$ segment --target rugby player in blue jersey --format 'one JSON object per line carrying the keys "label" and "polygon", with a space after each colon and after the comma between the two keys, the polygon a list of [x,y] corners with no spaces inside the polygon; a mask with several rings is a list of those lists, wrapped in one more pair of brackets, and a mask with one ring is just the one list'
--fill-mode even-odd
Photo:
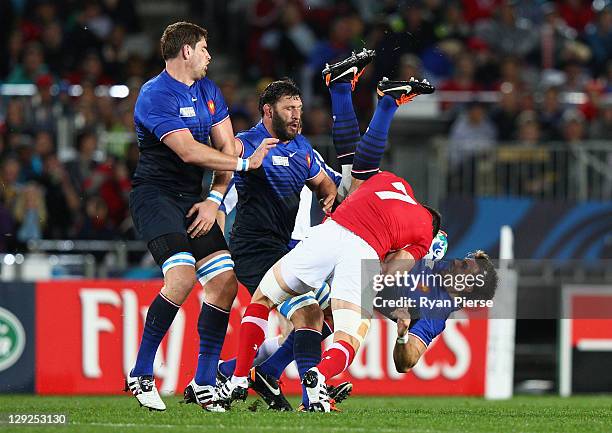
{"label": "rugby player in blue jersey", "polygon": [[[226,104],[219,89],[206,75],[211,58],[207,48],[207,31],[193,23],[179,22],[167,26],[161,38],[161,53],[165,61],[165,69],[142,86],[136,103],[134,117],[140,155],[133,179],[133,189],[130,194],[130,210],[136,231],[148,244],[149,250],[163,272],[164,286],[149,308],[135,365],[126,377],[126,390],[131,391],[141,405],[152,410],[165,410],[166,406],[158,394],[153,375],[153,364],[156,352],[178,310],[193,288],[197,276],[205,291],[205,298],[198,321],[200,349],[195,377],[188,387],[205,410],[223,411],[223,407],[216,403],[216,369],[227,328],[230,309],[237,291],[237,283],[227,245],[215,218],[232,171],[243,172],[258,169],[267,153],[278,140],[266,136],[260,143],[253,143],[247,158],[235,157],[234,135]],[[205,169],[216,170],[212,187],[207,196],[202,194],[202,180]]]}

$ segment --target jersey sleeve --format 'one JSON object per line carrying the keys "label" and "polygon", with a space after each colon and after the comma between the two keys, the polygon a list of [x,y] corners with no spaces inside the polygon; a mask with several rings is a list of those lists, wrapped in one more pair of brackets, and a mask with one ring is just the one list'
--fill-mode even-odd
{"label": "jersey sleeve", "polygon": [[342,179],[342,175],[326,164],[322,156],[317,151],[313,149],[314,154],[316,159],[322,168],[328,175],[337,186],[339,186]]}
{"label": "jersey sleeve", "polygon": [[428,247],[426,247],[422,244],[421,243],[417,244],[412,244],[402,249],[407,252],[411,254],[415,260],[419,260],[423,258],[428,252]]}
{"label": "jersey sleeve", "polygon": [[[214,109],[214,113],[212,115],[212,127],[220,123],[224,120],[229,116],[229,112],[228,108],[221,91],[218,86],[211,82],[212,94],[212,100]],[[210,101],[206,101],[208,105],[210,111]]]}
{"label": "jersey sleeve", "polygon": [[416,337],[420,340],[427,346],[432,342],[434,338],[443,332],[445,328],[445,320],[441,319],[426,318],[422,318],[411,322],[408,333]]}
{"label": "jersey sleeve", "polygon": [[309,165],[309,171],[307,180],[310,180],[317,176],[322,169],[322,167],[319,161],[316,157],[315,151],[310,144],[308,144],[309,148],[307,156]]}
{"label": "jersey sleeve", "polygon": [[161,141],[167,135],[172,132],[184,129],[188,129],[187,126],[181,118],[179,112],[178,102],[172,94],[161,91],[152,90],[139,97],[135,109],[135,117],[141,124]]}
{"label": "jersey sleeve", "polygon": [[257,148],[252,144],[252,141],[247,137],[245,133],[239,133],[236,137],[242,144],[242,151],[240,155],[238,155],[242,158],[247,158],[251,156]]}
{"label": "jersey sleeve", "polygon": [[236,206],[238,198],[234,177],[233,176],[228,185],[227,190],[222,203],[219,208],[219,210],[223,211],[227,216]]}

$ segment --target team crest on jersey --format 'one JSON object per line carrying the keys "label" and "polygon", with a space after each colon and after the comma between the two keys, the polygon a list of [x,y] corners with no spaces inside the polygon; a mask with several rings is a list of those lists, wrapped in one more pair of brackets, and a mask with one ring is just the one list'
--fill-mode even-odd
{"label": "team crest on jersey", "polygon": [[307,166],[310,168],[311,164],[311,160],[310,153],[309,155],[307,152],[306,157]]}
{"label": "team crest on jersey", "polygon": [[216,110],[215,104],[213,100],[208,100],[207,105],[209,111],[211,115],[214,115],[215,113],[215,108]]}

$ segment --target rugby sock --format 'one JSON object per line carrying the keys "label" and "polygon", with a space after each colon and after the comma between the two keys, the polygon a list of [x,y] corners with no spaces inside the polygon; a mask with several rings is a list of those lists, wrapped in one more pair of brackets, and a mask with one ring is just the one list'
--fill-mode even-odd
{"label": "rugby sock", "polygon": [[330,85],[329,89],[331,96],[333,121],[332,132],[332,136],[334,145],[340,165],[352,165],[356,148],[360,138],[359,128],[352,101],[352,92],[350,83],[335,83]]}
{"label": "rugby sock", "polygon": [[[253,362],[253,366],[261,365],[264,362],[277,352],[280,347],[279,343],[278,343],[281,336],[276,336],[271,338],[267,338],[262,344],[257,353]],[[218,367],[222,374],[227,377],[231,376],[234,372],[236,363],[236,358],[233,358],[222,362]]]}
{"label": "rugby sock", "polygon": [[295,331],[292,331],[285,340],[278,350],[267,359],[259,366],[259,370],[263,373],[267,374],[279,379],[285,369],[294,359],[294,351]]}
{"label": "rugby sock", "polygon": [[258,347],[264,342],[267,329],[267,321],[269,313],[269,308],[263,304],[251,303],[246,309],[241,323],[239,340],[238,345],[238,354],[234,373],[233,377],[246,377],[251,369]]}
{"label": "rugby sock", "polygon": [[180,307],[168,299],[160,292],[149,307],[146,318],[142,337],[135,365],[130,376],[138,376],[153,375],[153,364],[157,350],[162,340],[173,321]]}
{"label": "rugby sock", "polygon": [[[302,328],[295,331],[294,356],[297,366],[300,378],[302,379],[305,373],[310,369],[316,366],[321,361],[321,340],[322,334],[318,331],[307,328]],[[302,389],[303,403],[305,407],[308,407],[307,393],[303,384]]]}
{"label": "rugby sock", "polygon": [[341,373],[352,363],[355,355],[355,351],[351,345],[343,340],[332,344],[322,355],[322,360],[317,367],[321,374],[328,380]]}
{"label": "rugby sock", "polygon": [[197,325],[198,331],[200,338],[200,348],[195,379],[196,384],[201,386],[206,385],[215,385],[217,368],[219,357],[225,337],[229,320],[229,312],[218,307],[204,302],[202,306]]}
{"label": "rugby sock", "polygon": [[[267,374],[279,379],[287,366],[294,360],[294,351],[295,331],[292,331],[287,337],[281,346],[269,357],[259,365],[259,370],[263,373]],[[324,322],[321,337],[321,342],[334,332],[333,330],[327,322]]]}
{"label": "rugby sock", "polygon": [[358,179],[364,180],[369,178],[373,174],[378,172],[385,148],[386,141],[393,116],[398,107],[395,101],[391,96],[385,95],[379,101],[368,128],[358,144],[356,150],[352,172],[352,176]]}

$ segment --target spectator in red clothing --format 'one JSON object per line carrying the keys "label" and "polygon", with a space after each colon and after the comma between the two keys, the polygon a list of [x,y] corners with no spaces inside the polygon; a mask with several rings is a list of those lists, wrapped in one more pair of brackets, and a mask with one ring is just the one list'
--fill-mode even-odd
{"label": "spectator in red clothing", "polygon": [[503,1],[504,0],[462,0],[465,20],[469,23],[472,24],[480,20],[490,18]]}
{"label": "spectator in red clothing", "polygon": [[576,30],[580,33],[584,32],[585,27],[594,17],[594,12],[592,8],[592,1],[588,0],[563,0],[559,7],[559,11],[560,15],[568,25]]}
{"label": "spectator in red clothing", "polygon": [[101,85],[108,85],[113,84],[113,80],[105,74],[103,65],[98,54],[95,52],[89,52],[79,63],[80,67],[79,70],[68,74],[67,79],[71,84],[80,84],[85,81],[91,82],[94,86]]}
{"label": "spectator in red clothing", "polygon": [[99,195],[106,203],[109,221],[113,227],[120,227],[127,216],[128,202],[128,197],[131,186],[128,169],[124,162],[113,159],[109,159],[104,163],[99,165],[91,177],[84,182],[85,189],[90,196]]}
{"label": "spectator in red clothing", "polygon": [[[475,81],[475,64],[472,55],[466,51],[460,54],[455,63],[453,78],[445,82],[440,86],[440,90],[445,91],[455,91],[472,92],[484,90],[483,86],[479,83]],[[456,105],[452,103],[447,102],[442,105],[443,110],[448,110]]]}

